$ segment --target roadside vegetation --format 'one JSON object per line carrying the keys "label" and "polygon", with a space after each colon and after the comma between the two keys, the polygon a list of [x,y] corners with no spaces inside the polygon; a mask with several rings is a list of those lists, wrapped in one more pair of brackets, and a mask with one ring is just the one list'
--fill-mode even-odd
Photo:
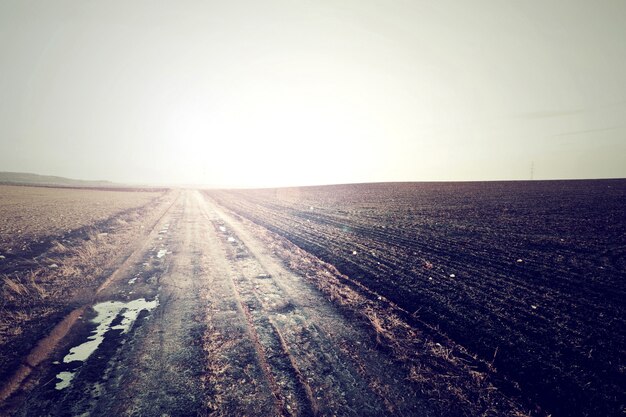
{"label": "roadside vegetation", "polygon": [[[121,262],[130,249],[146,232],[144,222],[153,216],[152,210],[166,198],[165,192],[119,192],[87,190],[2,186],[3,198],[0,204],[0,212],[6,221],[0,234],[0,296],[0,380],[6,381],[41,337],[45,335],[73,309],[89,301],[110,272]],[[44,227],[50,217],[59,218],[58,222],[50,222],[50,228]],[[13,229],[20,230],[20,234],[12,235]]]}

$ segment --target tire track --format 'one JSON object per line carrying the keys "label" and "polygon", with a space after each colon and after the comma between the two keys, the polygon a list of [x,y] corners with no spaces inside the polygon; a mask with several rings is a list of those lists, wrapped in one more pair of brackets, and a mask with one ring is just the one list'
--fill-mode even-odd
{"label": "tire track", "polygon": [[[260,356],[266,358],[267,371],[282,394],[278,397],[286,400],[282,411],[289,415],[412,415],[418,408],[424,416],[430,414],[414,393],[409,393],[398,385],[398,370],[372,346],[373,341],[362,329],[348,322],[321,294],[288,271],[240,225],[215,206],[210,206],[205,216],[221,239],[222,250],[226,253],[233,275],[229,280],[237,294],[238,302],[243,310]],[[377,364],[385,364],[389,368],[383,371]],[[362,346],[371,346],[367,354]],[[395,393],[387,386],[398,387]],[[371,369],[364,365],[366,361],[371,365]]]}
{"label": "tire track", "polygon": [[[112,332],[78,372],[71,386],[57,392],[50,384],[37,386],[28,402],[22,404],[18,415],[121,415],[219,416],[242,415],[300,416],[339,415],[345,416],[428,415],[434,414],[422,398],[406,384],[406,372],[378,347],[374,338],[360,324],[352,323],[313,286],[286,269],[251,232],[195,191],[183,191],[157,222],[172,224],[170,231],[162,236],[156,227],[146,234],[146,240],[113,274],[94,300],[125,300],[147,294],[153,299],[158,295],[160,304],[150,315],[146,312],[127,334]],[[89,319],[85,316],[63,341],[65,348],[91,331]],[[54,368],[43,374],[54,380]],[[162,259],[163,243],[167,243],[166,257]]]}
{"label": "tire track", "polygon": [[[304,416],[313,415],[312,408],[305,393],[305,389],[300,386],[300,382],[295,376],[295,371],[290,366],[288,353],[283,349],[276,331],[266,317],[255,314],[261,307],[260,301],[247,287],[248,281],[244,276],[246,272],[241,262],[249,263],[250,259],[246,249],[239,242],[238,246],[227,247],[222,245],[222,257],[228,258],[231,271],[226,273],[226,280],[236,302],[238,311],[243,317],[246,324],[246,333],[252,343],[259,368],[273,398],[273,415],[282,416],[300,415]],[[225,230],[223,225],[219,225],[206,208],[203,214],[205,220],[215,233],[219,233],[221,228]],[[234,279],[233,272],[238,277]]]}

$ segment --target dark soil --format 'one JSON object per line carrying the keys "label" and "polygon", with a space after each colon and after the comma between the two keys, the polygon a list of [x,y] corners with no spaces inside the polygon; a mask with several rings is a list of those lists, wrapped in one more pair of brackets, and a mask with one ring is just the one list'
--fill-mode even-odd
{"label": "dark soil", "polygon": [[501,389],[518,391],[534,406],[534,414],[560,416],[621,415],[625,412],[626,362],[626,306],[626,180],[599,180],[595,181],[569,181],[371,184],[283,189],[209,192],[219,203],[286,238],[412,313],[414,317],[435,327],[480,358],[493,364],[501,377]]}

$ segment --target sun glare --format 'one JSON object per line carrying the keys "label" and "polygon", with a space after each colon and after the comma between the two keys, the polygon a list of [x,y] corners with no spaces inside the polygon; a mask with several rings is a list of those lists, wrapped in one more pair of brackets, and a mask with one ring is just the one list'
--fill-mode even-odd
{"label": "sun glare", "polygon": [[277,83],[269,84],[257,79],[247,81],[217,106],[210,107],[200,100],[188,96],[168,104],[167,116],[163,121],[171,156],[177,160],[172,166],[185,168],[200,183],[209,184],[217,180],[222,184],[236,186],[264,186],[306,184],[312,170],[318,171],[319,182],[347,179],[357,163],[363,164],[373,157],[371,146],[366,145],[377,135],[382,135],[382,128],[370,117],[364,114],[362,105],[344,100],[330,102],[318,91],[293,88]]}

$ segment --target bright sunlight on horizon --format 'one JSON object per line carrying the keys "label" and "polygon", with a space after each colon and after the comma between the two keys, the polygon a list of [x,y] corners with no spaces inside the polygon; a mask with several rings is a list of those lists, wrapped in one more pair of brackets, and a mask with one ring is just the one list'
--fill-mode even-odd
{"label": "bright sunlight on horizon", "polygon": [[534,179],[626,177],[626,2],[514,1],[280,1],[250,2],[0,1],[0,171],[14,171],[137,184],[188,184],[224,187],[254,187],[390,181],[530,179],[532,166]]}

